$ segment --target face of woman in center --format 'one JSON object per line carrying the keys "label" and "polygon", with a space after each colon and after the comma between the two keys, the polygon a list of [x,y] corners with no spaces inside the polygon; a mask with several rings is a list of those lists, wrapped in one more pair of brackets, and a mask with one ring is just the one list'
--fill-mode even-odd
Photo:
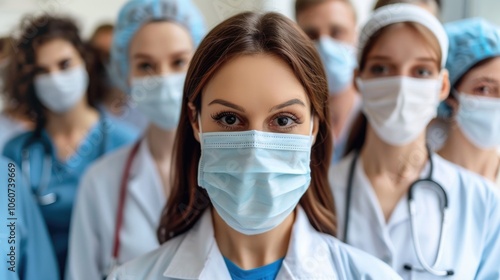
{"label": "face of woman in center", "polygon": [[[311,120],[311,107],[309,99],[305,90],[288,65],[278,58],[263,54],[236,57],[231,60],[217,72],[202,92],[201,117],[202,132],[222,132],[256,130],[267,132],[309,135]],[[313,135],[317,129],[317,122],[314,127]],[[195,131],[198,123],[194,123]],[[190,110],[194,110],[192,104]]]}

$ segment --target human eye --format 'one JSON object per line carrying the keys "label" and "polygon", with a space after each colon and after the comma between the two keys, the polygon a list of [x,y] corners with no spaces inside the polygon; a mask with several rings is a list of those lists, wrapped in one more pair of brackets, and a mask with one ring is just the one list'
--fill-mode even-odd
{"label": "human eye", "polygon": [[297,125],[302,123],[300,119],[294,114],[285,112],[282,112],[272,117],[270,124],[271,128],[271,130],[279,132],[288,132],[290,131],[297,126]]}
{"label": "human eye", "polygon": [[211,115],[212,119],[221,127],[224,129],[229,130],[235,130],[243,126],[243,123],[238,115],[232,112],[225,111],[223,112],[219,112]]}
{"label": "human eye", "polygon": [[137,69],[139,73],[144,74],[153,74],[154,72],[155,66],[153,63],[147,62],[139,62],[138,64],[137,62],[136,69]]}
{"label": "human eye", "polygon": [[375,65],[370,66],[369,71],[370,69],[370,73],[375,76],[387,76],[389,75],[390,69],[387,65],[377,64],[373,64]]}
{"label": "human eye", "polygon": [[435,73],[432,70],[427,67],[419,67],[415,69],[415,76],[418,78],[429,78]]}

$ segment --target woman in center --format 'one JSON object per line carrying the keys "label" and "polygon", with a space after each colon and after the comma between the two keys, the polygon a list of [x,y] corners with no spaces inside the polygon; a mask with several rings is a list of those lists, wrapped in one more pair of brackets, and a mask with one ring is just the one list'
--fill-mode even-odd
{"label": "woman in center", "polygon": [[369,278],[400,279],[397,275],[381,262],[355,249],[344,245],[334,237],[336,229],[333,199],[328,186],[328,168],[332,149],[327,102],[328,94],[325,74],[314,46],[292,21],[276,13],[260,14],[248,12],[230,18],[213,29],[201,43],[193,58],[187,74],[180,123],[176,134],[172,191],[158,230],[159,241],[164,244],[158,249],[120,267],[111,274],[110,279],[216,279],[361,279]]}

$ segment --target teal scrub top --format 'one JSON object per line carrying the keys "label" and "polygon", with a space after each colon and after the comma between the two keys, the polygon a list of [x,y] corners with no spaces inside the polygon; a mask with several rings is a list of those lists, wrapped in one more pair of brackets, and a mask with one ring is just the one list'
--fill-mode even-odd
{"label": "teal scrub top", "polygon": [[3,154],[14,161],[18,166],[23,167],[22,163],[23,159],[22,152],[27,149],[29,153],[29,165],[30,173],[28,183],[36,196],[42,177],[45,153],[43,142],[48,146],[52,164],[50,172],[50,179],[46,189],[41,195],[53,193],[58,197],[53,204],[45,205],[39,205],[53,243],[57,258],[61,275],[64,275],[67,254],[70,222],[72,209],[80,178],[90,164],[104,154],[137,140],[139,135],[136,129],[114,120],[102,116],[90,131],[71,157],[63,161],[59,159],[49,135],[44,129],[41,134],[34,142],[35,133],[32,131],[21,134],[7,142],[4,148]]}
{"label": "teal scrub top", "polygon": [[4,158],[0,156],[0,270],[0,279],[6,280],[29,279],[39,279],[42,274],[44,279],[59,279],[59,273],[55,255],[44,221],[37,203],[35,201],[32,193],[22,181],[21,173],[18,166]]}

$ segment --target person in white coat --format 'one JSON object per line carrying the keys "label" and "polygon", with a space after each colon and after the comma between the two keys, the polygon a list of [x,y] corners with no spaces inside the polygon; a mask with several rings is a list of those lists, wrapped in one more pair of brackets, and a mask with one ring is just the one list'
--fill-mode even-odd
{"label": "person in white coat", "polygon": [[187,75],[180,121],[175,141],[172,190],[158,229],[158,239],[163,245],[154,251],[125,264],[112,272],[108,279],[376,279],[400,279],[390,268],[375,258],[343,244],[335,238],[335,214],[327,176],[332,146],[329,128],[328,88],[322,64],[313,44],[293,22],[280,14],[246,12],[227,19],[213,29],[201,43],[194,56]]}
{"label": "person in white coat", "polygon": [[204,25],[200,13],[190,1],[170,0],[131,0],[122,7],[117,21],[111,54],[113,67],[119,75],[122,86],[131,96],[137,107],[151,121],[142,139],[133,145],[120,150],[103,158],[90,168],[82,180],[74,212],[71,230],[68,266],[66,273],[66,279],[102,279],[113,267],[153,250],[159,246],[155,236],[162,210],[170,191],[170,165],[175,132],[180,114],[182,93],[187,68],[196,48],[204,34]]}
{"label": "person in white coat", "polygon": [[449,23],[445,25],[450,42],[450,54],[446,66],[450,74],[452,89],[451,94],[442,106],[450,108],[450,113],[446,121],[450,126],[447,139],[439,153],[443,158],[485,177],[500,187],[500,153],[497,152],[500,147],[500,31],[499,27],[480,18],[472,18]]}
{"label": "person in white coat", "polygon": [[364,124],[358,126],[364,130],[354,131],[353,136],[358,141],[350,155],[330,170],[330,180],[338,216],[338,237],[348,244],[363,250],[381,259],[406,279],[500,279],[500,206],[500,195],[486,180],[443,159],[426,148],[425,128],[431,119],[435,117],[439,101],[447,97],[449,90],[448,72],[444,69],[448,50],[448,40],[444,28],[432,14],[412,4],[395,4],[378,9],[364,27],[360,41],[359,66],[357,73],[357,84],[363,99]]}

